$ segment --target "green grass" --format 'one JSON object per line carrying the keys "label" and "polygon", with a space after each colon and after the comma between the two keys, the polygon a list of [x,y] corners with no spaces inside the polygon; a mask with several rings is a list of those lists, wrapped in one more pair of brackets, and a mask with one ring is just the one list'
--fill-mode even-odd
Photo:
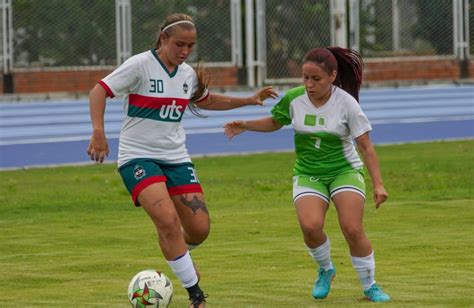
{"label": "green grass", "polygon": [[[0,172],[0,307],[128,307],[127,290],[129,280],[138,270],[156,268],[168,274],[174,283],[175,291],[172,307],[185,307],[187,303],[186,293],[167,266],[157,245],[154,227],[144,211],[133,206],[113,164],[37,169]],[[205,192],[212,221],[211,234],[205,244],[192,253],[202,275],[201,287],[210,295],[208,307],[306,307],[327,306],[344,307],[370,305],[363,297],[358,280],[350,262],[348,250],[338,226],[334,208],[330,208],[326,221],[326,230],[332,240],[332,255],[338,271],[330,297],[317,303],[309,294],[316,274],[315,266],[305,250],[291,200],[291,170],[294,159],[292,152],[255,155],[199,158],[194,160]],[[439,306],[474,307],[474,237],[473,233],[474,213],[473,181],[474,177],[474,141],[462,141],[385,146],[377,148],[385,183],[390,195],[389,201],[376,211],[370,199],[366,208],[365,227],[375,249],[377,269],[376,279],[394,299],[388,306],[405,307]]]}

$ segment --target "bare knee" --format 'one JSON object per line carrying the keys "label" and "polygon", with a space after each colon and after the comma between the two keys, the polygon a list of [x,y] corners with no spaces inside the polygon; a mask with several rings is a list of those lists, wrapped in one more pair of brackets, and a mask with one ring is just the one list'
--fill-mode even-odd
{"label": "bare knee", "polygon": [[170,217],[162,217],[158,223],[157,226],[157,230],[160,236],[161,237],[170,238],[174,237],[178,237],[181,235],[181,231],[179,217],[176,215],[174,215]]}
{"label": "bare knee", "polygon": [[203,223],[198,226],[195,231],[195,237],[196,237],[198,242],[200,243],[204,242],[207,238],[209,234],[210,230],[210,225],[208,221],[207,223]]}
{"label": "bare knee", "polygon": [[209,219],[202,219],[202,220],[195,222],[190,226],[186,226],[184,229],[186,241],[189,244],[198,245],[204,242],[207,238],[210,232],[210,223]]}
{"label": "bare knee", "polygon": [[[159,236],[160,240],[173,240],[181,236],[181,225],[179,217],[177,213],[171,200],[165,198],[163,199],[159,199],[151,203],[151,205],[147,207],[147,212],[155,225]],[[160,210],[153,210],[158,208]]]}
{"label": "bare knee", "polygon": [[315,221],[311,221],[307,220],[309,221],[300,221],[300,225],[303,235],[310,238],[318,237],[323,234],[323,228],[324,224],[320,222]]}
{"label": "bare knee", "polygon": [[362,227],[363,226],[359,226],[347,225],[348,226],[343,226],[341,227],[345,238],[348,243],[351,244],[356,244],[360,242],[366,238],[366,236]]}

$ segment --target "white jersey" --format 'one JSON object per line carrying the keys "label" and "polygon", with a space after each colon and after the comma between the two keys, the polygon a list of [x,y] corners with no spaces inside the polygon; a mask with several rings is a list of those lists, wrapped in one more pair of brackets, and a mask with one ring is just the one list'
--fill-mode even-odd
{"label": "white jersey", "polygon": [[359,169],[364,166],[353,144],[353,139],[358,137],[372,129],[370,123],[357,102],[350,94],[335,86],[332,87],[332,93],[328,101],[322,106],[318,108],[312,104],[303,86],[289,90],[277,105],[272,109],[272,117],[282,125],[292,124],[295,134],[295,148],[297,157],[294,168],[294,175],[301,175],[333,176],[350,169]]}
{"label": "white jersey", "polygon": [[[197,75],[192,67],[184,63],[176,67],[174,71],[170,72],[159,59],[155,49],[131,57],[110,74],[99,82],[107,92],[109,97],[123,96],[125,117],[120,134],[118,161],[118,167],[135,158],[151,158],[170,163],[191,162],[190,157],[185,146],[185,134],[181,121],[190,99],[197,89],[198,85]],[[207,98],[208,90],[198,101]]]}

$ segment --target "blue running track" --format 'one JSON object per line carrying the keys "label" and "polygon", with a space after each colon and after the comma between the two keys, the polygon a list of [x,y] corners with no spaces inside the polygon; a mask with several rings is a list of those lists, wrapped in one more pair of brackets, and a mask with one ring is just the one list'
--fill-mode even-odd
{"label": "blue running track", "polygon": [[[363,89],[361,93],[361,105],[374,127],[371,137],[375,144],[382,144],[474,138],[474,85],[450,85],[448,86],[433,86],[410,88],[389,88]],[[91,127],[87,99],[77,100],[37,101],[33,102],[0,102],[0,169],[12,169],[39,166],[85,163],[89,162],[86,150],[91,132]],[[203,111],[207,117],[203,119],[187,113],[182,120],[187,134],[187,146],[190,154],[194,156],[273,151],[289,151],[293,149],[293,133],[291,129],[283,129],[277,132],[267,134],[248,132],[229,141],[224,137],[222,127],[228,121],[240,119],[251,119],[270,115],[270,110],[277,101],[268,101],[265,107],[251,106],[235,110],[215,112]],[[108,139],[111,152],[108,160],[113,161],[117,159],[118,140],[123,114],[121,101],[112,100],[108,102],[105,120]],[[232,93],[227,94],[247,96],[251,93]]]}

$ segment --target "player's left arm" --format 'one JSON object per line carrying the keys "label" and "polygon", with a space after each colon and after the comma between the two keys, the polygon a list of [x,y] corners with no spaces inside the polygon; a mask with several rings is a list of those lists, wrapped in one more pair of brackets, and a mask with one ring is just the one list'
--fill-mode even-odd
{"label": "player's left arm", "polygon": [[369,137],[369,132],[366,132],[355,139],[357,143],[358,148],[363,157],[365,163],[372,179],[375,207],[378,208],[380,207],[381,203],[385,202],[388,197],[388,194],[383,184],[381,175],[377,155],[374,146]]}
{"label": "player's left arm", "polygon": [[274,91],[272,86],[268,86],[258,90],[255,94],[249,97],[236,97],[219,94],[210,93],[207,99],[195,103],[196,106],[202,109],[209,110],[228,110],[237,108],[249,105],[264,105],[263,101],[269,98],[275,98],[279,95]]}

